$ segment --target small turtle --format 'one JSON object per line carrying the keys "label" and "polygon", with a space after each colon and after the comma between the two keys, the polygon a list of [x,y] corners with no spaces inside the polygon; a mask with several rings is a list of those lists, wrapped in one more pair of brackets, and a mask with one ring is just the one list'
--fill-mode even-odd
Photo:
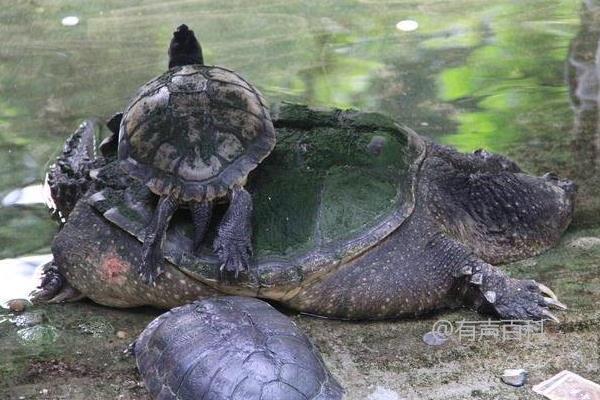
{"label": "small turtle", "polygon": [[259,91],[238,74],[221,67],[203,65],[201,48],[192,31],[185,25],[180,25],[174,33],[169,50],[169,70],[142,86],[130,102],[122,116],[117,115],[108,124],[114,128],[119,124],[118,157],[121,166],[128,174],[144,183],[152,192],[160,197],[153,216],[146,230],[139,271],[145,283],[153,283],[164,270],[162,244],[171,218],[181,204],[190,208],[194,229],[194,250],[200,252],[211,217],[214,201],[230,196],[230,205],[219,226],[214,248],[221,261],[221,269],[237,272],[247,268],[251,251],[251,230],[252,198],[243,187],[249,174],[275,147],[275,133],[265,101]]}
{"label": "small turtle", "polygon": [[338,400],[342,398],[343,389],[327,369],[317,349],[292,321],[265,302],[245,297],[228,296],[201,300],[172,310],[160,316],[150,323],[135,342],[134,351],[138,366],[145,384],[153,398],[164,400],[189,399],[273,400]]}

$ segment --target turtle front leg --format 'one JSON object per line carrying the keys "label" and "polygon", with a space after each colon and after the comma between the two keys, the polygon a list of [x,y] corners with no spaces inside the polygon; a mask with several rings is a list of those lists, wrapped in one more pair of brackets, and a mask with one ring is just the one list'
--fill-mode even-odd
{"label": "turtle front leg", "polygon": [[148,226],[142,249],[142,261],[138,268],[140,274],[142,279],[145,283],[155,285],[155,280],[164,270],[164,261],[162,248],[167,229],[171,218],[178,207],[178,203],[174,195],[168,195],[160,198],[159,202],[152,219],[150,226]]}
{"label": "turtle front leg", "polygon": [[35,303],[54,303],[73,302],[83,299],[85,296],[81,294],[78,290],[72,287],[66,279],[59,271],[56,265],[52,261],[43,266],[42,280],[37,289],[31,293],[31,300]]}
{"label": "turtle front leg", "polygon": [[549,319],[559,323],[558,318],[549,311],[550,307],[563,310],[567,308],[548,287],[533,280],[524,280],[512,278],[499,269],[482,261],[478,260],[475,264],[463,267],[462,274],[468,277],[470,286],[468,292],[468,296],[480,312],[493,313],[505,319],[524,320],[536,320]]}
{"label": "turtle front leg", "polygon": [[201,251],[201,246],[209,224],[212,214],[213,206],[212,202],[193,202],[190,207],[194,229],[194,233],[193,250],[194,254],[199,255]]}
{"label": "turtle front leg", "polygon": [[235,187],[231,194],[231,201],[229,207],[218,228],[217,235],[213,245],[214,250],[221,263],[221,270],[234,272],[237,278],[239,271],[243,269],[247,270],[249,266],[250,258],[252,254],[251,239],[251,231],[252,233],[251,221],[253,206],[251,194],[241,187]]}

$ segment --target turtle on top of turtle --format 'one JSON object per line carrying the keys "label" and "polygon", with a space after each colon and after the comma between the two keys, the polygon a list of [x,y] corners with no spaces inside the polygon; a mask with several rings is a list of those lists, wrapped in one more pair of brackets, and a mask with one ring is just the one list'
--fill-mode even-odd
{"label": "turtle on top of turtle", "polygon": [[153,217],[147,229],[139,271],[144,282],[152,284],[164,270],[162,245],[171,217],[180,206],[189,207],[195,231],[194,248],[198,253],[211,218],[214,202],[229,196],[230,206],[219,225],[213,247],[221,262],[221,269],[237,272],[247,269],[251,252],[251,228],[252,198],[243,187],[249,174],[275,147],[275,133],[265,101],[257,89],[236,73],[221,67],[203,65],[202,49],[193,33],[186,25],[180,25],[174,33],[169,49],[169,70],[142,86],[130,102],[123,114],[117,114],[108,124],[115,132],[118,125],[118,157],[124,170],[133,177],[144,183],[152,192],[160,197]]}
{"label": "turtle on top of turtle", "polygon": [[[134,345],[138,367],[153,398],[188,400],[208,397],[227,399],[340,399],[343,390],[327,370],[314,345],[291,322],[262,301],[245,297],[215,297],[234,294],[272,300],[295,310],[325,317],[355,320],[397,318],[465,305],[507,319],[557,319],[548,309],[566,309],[549,288],[532,280],[512,278],[493,264],[530,257],[554,246],[572,219],[575,183],[550,174],[540,177],[529,175],[504,156],[478,151],[468,155],[428,141],[382,115],[351,110],[317,110],[288,103],[272,110],[278,141],[262,96],[239,76],[222,68],[179,64],[142,87],[121,118],[117,115],[108,124],[114,138],[103,144],[98,158],[93,150],[97,124],[83,123],[66,143],[63,153],[47,175],[55,206],[66,221],[52,244],[54,260],[45,267],[43,281],[34,301],[55,303],[88,297],[97,303],[117,307],[148,305],[163,308],[179,307],[153,321]],[[175,33],[170,53],[172,63],[201,60],[201,49],[190,39],[194,34],[182,25]],[[232,199],[216,231],[207,228],[213,202],[231,193]],[[165,239],[166,227],[178,204],[189,204],[193,217],[176,215]],[[152,282],[164,264],[165,272],[154,286],[139,285],[140,259],[146,279]],[[219,280],[221,267],[242,273],[233,283]],[[199,243],[215,235],[216,256]],[[246,273],[252,229],[254,253],[252,270]],[[242,188],[249,172],[256,167],[246,191]],[[161,195],[158,208],[153,200]]]}

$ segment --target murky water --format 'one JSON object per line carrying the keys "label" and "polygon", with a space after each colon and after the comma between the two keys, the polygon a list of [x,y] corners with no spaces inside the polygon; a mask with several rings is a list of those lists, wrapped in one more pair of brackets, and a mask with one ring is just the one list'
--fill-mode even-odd
{"label": "murky water", "polygon": [[[19,197],[18,189],[41,183],[46,165],[58,154],[64,139],[82,119],[91,116],[103,119],[122,109],[136,88],[165,69],[167,47],[173,28],[184,21],[194,29],[202,44],[206,62],[234,68],[256,84],[271,102],[285,100],[320,105],[358,108],[385,112],[433,139],[467,151],[482,147],[508,154],[534,174],[551,170],[578,181],[581,193],[574,226],[591,227],[600,224],[599,203],[600,135],[597,130],[599,85],[598,45],[600,1],[549,0],[509,1],[500,0],[338,1],[146,1],[118,0],[98,2],[0,0],[0,199],[0,258],[47,252],[55,228],[42,205],[25,205],[24,196],[35,202],[38,185]],[[0,264],[0,281],[7,282],[10,265]]]}

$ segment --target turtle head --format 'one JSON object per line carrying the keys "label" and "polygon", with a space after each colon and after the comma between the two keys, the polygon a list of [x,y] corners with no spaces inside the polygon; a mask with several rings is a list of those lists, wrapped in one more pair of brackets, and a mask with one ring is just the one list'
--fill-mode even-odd
{"label": "turtle head", "polygon": [[525,173],[513,162],[502,156],[480,152],[464,155],[449,149],[442,149],[439,154],[425,161],[428,193],[426,202],[434,217],[442,226],[444,231],[468,246],[487,262],[494,263],[510,261],[536,255],[556,244],[572,218],[575,193],[575,185],[572,181],[560,178],[554,174],[535,176]]}
{"label": "turtle head", "polygon": [[203,64],[203,59],[201,46],[195,36],[193,31],[189,29],[187,25],[181,24],[173,34],[168,53],[169,57],[169,68],[186,65],[197,64]]}

